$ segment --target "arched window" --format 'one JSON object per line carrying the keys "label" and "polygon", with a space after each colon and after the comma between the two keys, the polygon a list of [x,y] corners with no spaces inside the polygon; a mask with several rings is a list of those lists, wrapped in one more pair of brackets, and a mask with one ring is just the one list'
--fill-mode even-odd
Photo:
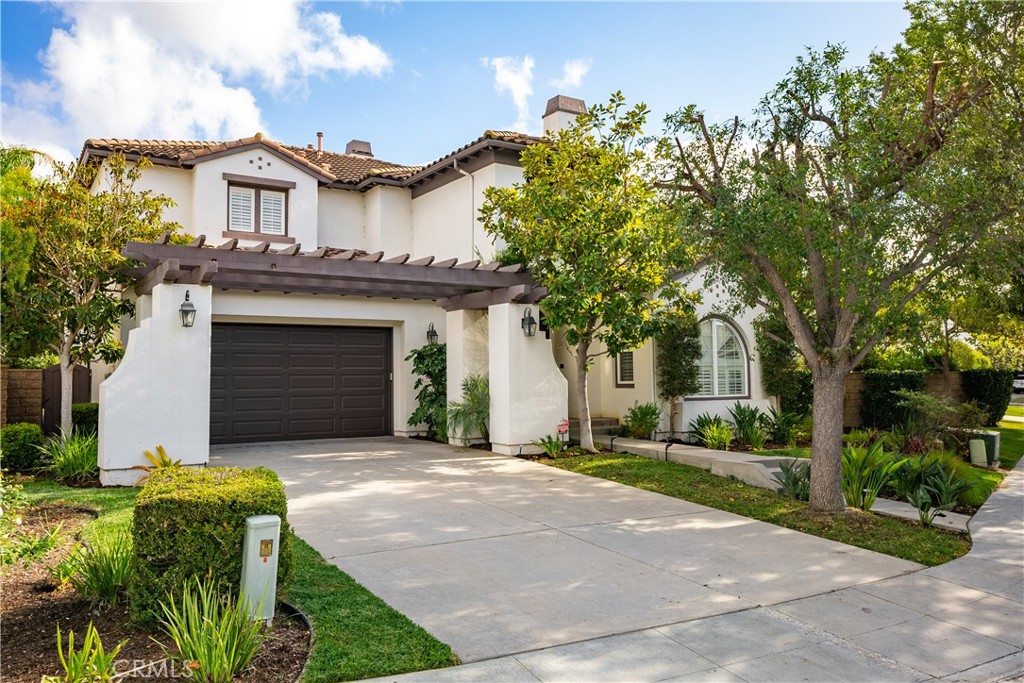
{"label": "arched window", "polygon": [[708,318],[700,324],[702,355],[699,367],[699,379],[701,387],[696,396],[721,397],[746,396],[747,392],[747,358],[742,339],[736,329],[726,321],[715,318]]}

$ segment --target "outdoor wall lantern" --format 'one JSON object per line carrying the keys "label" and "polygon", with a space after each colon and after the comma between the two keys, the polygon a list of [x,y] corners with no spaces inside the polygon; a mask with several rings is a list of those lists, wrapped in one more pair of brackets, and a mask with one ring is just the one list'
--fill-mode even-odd
{"label": "outdoor wall lantern", "polygon": [[194,325],[196,314],[196,309],[194,305],[190,300],[190,293],[187,289],[185,298],[180,308],[180,311],[182,326],[186,328],[190,328]]}
{"label": "outdoor wall lantern", "polygon": [[427,339],[429,344],[435,344],[438,339],[438,333],[435,329],[433,323],[430,323],[426,334]]}
{"label": "outdoor wall lantern", "polygon": [[521,323],[524,334],[528,337],[534,337],[537,330],[537,322],[533,317],[531,308],[527,307]]}

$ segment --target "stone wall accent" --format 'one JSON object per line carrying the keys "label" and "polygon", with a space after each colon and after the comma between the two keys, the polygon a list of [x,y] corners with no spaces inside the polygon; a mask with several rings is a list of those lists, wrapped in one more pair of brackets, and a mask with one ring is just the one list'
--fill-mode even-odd
{"label": "stone wall accent", "polygon": [[[860,414],[862,403],[862,394],[865,384],[864,375],[860,372],[853,372],[847,378],[845,386],[844,409],[844,428],[856,428],[861,426],[861,419]],[[942,372],[933,372],[926,375],[925,388],[925,393],[937,397],[950,396],[955,402],[963,402],[967,399],[962,386],[962,378],[960,372],[951,372],[949,379],[949,389],[947,393],[946,378]]]}
{"label": "stone wall accent", "polygon": [[43,391],[42,370],[26,369],[7,369],[6,373],[7,377],[6,381],[7,385],[5,393],[6,413],[6,424],[25,422],[36,424],[42,424],[42,407]]}
{"label": "stone wall accent", "polygon": [[7,425],[7,407],[8,391],[7,387],[8,383],[8,365],[0,365],[0,428]]}

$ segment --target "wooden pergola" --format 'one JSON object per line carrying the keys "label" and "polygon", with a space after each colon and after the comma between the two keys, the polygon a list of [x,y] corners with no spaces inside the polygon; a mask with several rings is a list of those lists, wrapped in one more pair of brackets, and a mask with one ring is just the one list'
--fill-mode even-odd
{"label": "wooden pergola", "polygon": [[536,303],[547,293],[544,288],[536,286],[531,275],[521,264],[502,266],[496,262],[482,264],[477,260],[460,263],[455,259],[438,261],[432,256],[411,260],[408,253],[386,259],[383,252],[369,253],[359,250],[324,247],[303,253],[299,244],[274,250],[268,241],[249,247],[239,247],[237,238],[216,246],[206,246],[206,235],[200,235],[187,245],[168,244],[169,234],[155,242],[129,242],[121,254],[142,264],[129,272],[135,280],[135,293],[149,294],[156,285],[163,283],[206,285],[225,290],[268,291],[423,300],[432,300],[447,310],[482,309],[501,303]]}

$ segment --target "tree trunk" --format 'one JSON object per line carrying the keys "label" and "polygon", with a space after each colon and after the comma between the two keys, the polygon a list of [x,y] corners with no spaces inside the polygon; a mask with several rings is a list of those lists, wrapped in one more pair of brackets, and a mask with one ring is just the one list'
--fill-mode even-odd
{"label": "tree trunk", "polygon": [[813,371],[813,413],[812,462],[810,492],[810,506],[812,510],[830,513],[839,513],[846,507],[842,491],[842,439],[845,380],[850,370],[842,366],[821,365]]}
{"label": "tree trunk", "polygon": [[588,356],[590,341],[580,341],[576,346],[577,380],[580,432],[580,445],[582,449],[593,452],[595,450],[592,430],[587,381],[588,377]]}
{"label": "tree trunk", "polygon": [[62,345],[59,356],[61,387],[60,412],[60,431],[65,434],[70,434],[72,427],[73,374],[74,367],[71,358],[71,344],[67,342]]}
{"label": "tree trunk", "polygon": [[673,397],[669,399],[670,412],[669,419],[669,439],[671,440],[674,436],[676,429],[676,425],[678,413],[677,398],[679,397]]}

